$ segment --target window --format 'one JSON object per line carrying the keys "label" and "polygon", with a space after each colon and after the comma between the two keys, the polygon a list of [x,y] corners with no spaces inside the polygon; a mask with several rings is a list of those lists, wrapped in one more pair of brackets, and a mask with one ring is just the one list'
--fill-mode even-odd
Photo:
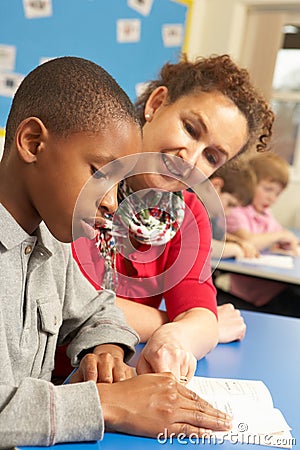
{"label": "window", "polygon": [[300,26],[292,24],[284,27],[284,37],[283,48],[279,50],[277,57],[274,74],[273,83],[272,106],[276,116],[274,128],[273,150],[285,158],[291,166],[293,179],[300,180]]}

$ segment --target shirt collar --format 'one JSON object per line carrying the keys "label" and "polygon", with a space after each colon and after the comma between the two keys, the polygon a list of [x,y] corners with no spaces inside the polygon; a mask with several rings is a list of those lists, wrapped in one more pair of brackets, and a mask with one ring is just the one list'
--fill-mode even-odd
{"label": "shirt collar", "polygon": [[54,250],[53,247],[53,238],[50,233],[47,229],[43,223],[37,229],[34,235],[30,235],[18,224],[14,218],[4,206],[0,202],[0,241],[3,246],[8,250],[9,250],[19,245],[25,241],[31,241],[32,243],[36,243],[41,248],[42,248],[50,257]]}

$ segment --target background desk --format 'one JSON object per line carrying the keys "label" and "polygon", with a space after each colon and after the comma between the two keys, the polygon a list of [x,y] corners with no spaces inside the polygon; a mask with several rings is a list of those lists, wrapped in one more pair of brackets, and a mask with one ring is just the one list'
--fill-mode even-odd
{"label": "background desk", "polygon": [[[212,259],[212,268],[223,271],[240,274],[262,278],[279,281],[292,284],[300,285],[300,256],[296,257],[293,257],[294,265],[293,269],[287,269],[283,268],[259,265],[248,264],[245,262],[241,262],[232,258],[228,258],[217,260]],[[300,243],[300,229],[290,229],[298,238]]]}
{"label": "background desk", "polygon": [[220,261],[212,260],[212,268],[223,271],[251,276],[273,280],[299,285],[300,285],[300,256],[297,257],[293,257],[294,267],[290,269],[285,268],[275,267],[260,265],[248,264],[245,262],[241,262],[233,258],[229,258],[221,259]]}
{"label": "background desk", "polygon": [[[295,449],[300,448],[300,336],[300,320],[296,319],[251,312],[242,312],[247,324],[247,332],[244,341],[228,344],[218,345],[216,349],[198,363],[197,370],[197,375],[212,377],[217,377],[247,379],[261,379],[267,385],[271,392],[274,401],[274,405],[282,411],[287,421],[292,428],[292,434],[297,442]],[[141,450],[169,448],[218,448],[222,450],[259,450],[259,448],[272,448],[262,446],[225,443],[214,445],[195,445],[191,443],[185,445],[178,443],[175,439],[172,445],[168,442],[164,445],[160,444],[154,439],[130,436],[110,433],[106,433],[103,441],[98,442],[75,444],[61,444],[48,448],[54,450],[118,450],[127,448],[131,450]],[[40,447],[19,447],[23,450],[43,449]]]}

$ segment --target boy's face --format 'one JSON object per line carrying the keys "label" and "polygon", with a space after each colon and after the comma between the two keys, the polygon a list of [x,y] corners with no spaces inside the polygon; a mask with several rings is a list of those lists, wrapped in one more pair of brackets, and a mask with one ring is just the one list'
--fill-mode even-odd
{"label": "boy's face", "polygon": [[228,192],[223,192],[224,180],[220,177],[212,177],[210,181],[214,187],[219,196],[225,215],[229,214],[231,206],[232,207],[238,206],[240,205],[240,201],[239,200],[235,195]]}
{"label": "boy's face", "polygon": [[[116,185],[122,172],[124,176],[133,166],[137,158],[124,158],[125,163],[120,158],[136,153],[141,152],[141,133],[139,128],[136,124],[123,122],[117,126],[113,125],[109,128],[96,134],[77,133],[65,138],[56,136],[50,133],[47,140],[45,150],[39,157],[38,168],[30,184],[32,202],[39,215],[54,236],[62,242],[69,242],[81,236],[93,237],[90,224],[96,218],[100,222],[106,211],[112,213],[117,208]],[[103,174],[101,169],[112,161],[116,161]],[[81,197],[85,201],[78,201]]]}
{"label": "boy's face", "polygon": [[226,192],[221,192],[220,195],[221,202],[224,209],[225,215],[229,214],[231,208],[234,207],[238,206],[241,204],[238,198],[234,195],[230,193]]}
{"label": "boy's face", "polygon": [[256,211],[260,213],[263,213],[275,203],[281,193],[283,189],[282,185],[275,181],[271,181],[267,179],[263,179],[259,181],[256,187],[252,203]]}

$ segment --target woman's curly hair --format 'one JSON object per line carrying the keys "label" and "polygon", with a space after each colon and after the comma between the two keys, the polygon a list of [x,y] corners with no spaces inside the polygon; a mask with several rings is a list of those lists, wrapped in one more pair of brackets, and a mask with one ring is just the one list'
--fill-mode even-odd
{"label": "woman's curly hair", "polygon": [[159,86],[166,86],[168,89],[168,99],[170,103],[173,103],[181,97],[186,95],[190,95],[198,91],[207,92],[219,91],[232,100],[246,118],[248,124],[249,136],[248,141],[240,153],[244,151],[253,145],[256,145],[257,152],[265,150],[272,135],[272,127],[274,119],[274,114],[262,96],[257,92],[252,83],[247,69],[240,68],[233,62],[229,55],[212,56],[207,58],[199,58],[194,62],[188,61],[187,57],[184,55],[182,60],[176,64],[167,63],[162,67],[157,80],[153,80],[148,83],[144,91],[135,102],[135,105],[142,124],[145,124],[144,109],[147,101],[152,92]]}

